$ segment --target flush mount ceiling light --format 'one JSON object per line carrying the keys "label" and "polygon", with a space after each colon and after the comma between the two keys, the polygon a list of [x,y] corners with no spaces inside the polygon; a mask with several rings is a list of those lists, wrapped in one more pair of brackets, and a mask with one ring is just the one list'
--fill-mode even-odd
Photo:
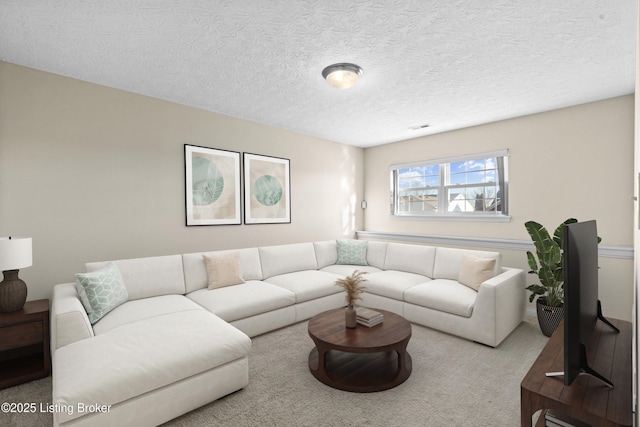
{"label": "flush mount ceiling light", "polygon": [[346,89],[352,87],[357,81],[363,72],[362,68],[357,65],[349,63],[337,63],[339,64],[334,64],[327,67],[321,72],[323,76],[331,86],[341,89]]}

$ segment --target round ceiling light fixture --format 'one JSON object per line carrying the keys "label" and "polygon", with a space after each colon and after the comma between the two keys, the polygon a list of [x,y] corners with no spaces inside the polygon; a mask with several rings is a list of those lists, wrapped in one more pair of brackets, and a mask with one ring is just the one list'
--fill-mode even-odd
{"label": "round ceiling light fixture", "polygon": [[322,71],[322,75],[331,86],[341,89],[346,89],[352,87],[363,73],[362,68],[357,65],[349,63],[337,63],[339,64],[334,64],[327,67]]}

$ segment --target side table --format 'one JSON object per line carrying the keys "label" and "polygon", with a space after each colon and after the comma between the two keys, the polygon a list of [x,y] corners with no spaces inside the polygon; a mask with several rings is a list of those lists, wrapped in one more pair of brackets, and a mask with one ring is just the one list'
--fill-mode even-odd
{"label": "side table", "polygon": [[49,299],[43,299],[34,301],[28,301],[20,311],[6,313],[0,313],[0,389],[6,388],[37,379],[47,377],[51,371],[50,350]]}
{"label": "side table", "polygon": [[[550,410],[561,416],[563,415],[594,426],[603,427],[631,427],[633,422],[632,393],[632,326],[631,322],[608,318],[621,331],[618,335],[600,321],[596,322],[596,327],[587,356],[592,368],[611,380],[615,386],[612,390],[596,379],[585,375],[579,376],[571,386],[565,386],[562,378],[545,376],[546,372],[555,372],[562,371],[564,366],[563,321],[557,328],[521,383],[521,427],[532,427],[532,415],[539,410]],[[545,426],[544,411],[538,419],[536,426]]]}

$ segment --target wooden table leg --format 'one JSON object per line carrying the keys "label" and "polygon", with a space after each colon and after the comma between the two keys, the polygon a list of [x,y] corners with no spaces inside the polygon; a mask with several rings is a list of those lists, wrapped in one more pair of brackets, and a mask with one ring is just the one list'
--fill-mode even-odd
{"label": "wooden table leg", "polygon": [[409,355],[406,350],[408,343],[409,339],[399,343],[395,350],[397,354],[398,358],[398,371],[397,378],[403,377],[406,379],[410,375],[412,368],[412,361]]}
{"label": "wooden table leg", "polygon": [[310,370],[314,376],[323,382],[329,381],[328,375],[326,371],[326,359],[329,349],[316,342],[316,347],[312,350],[309,356],[309,366]]}
{"label": "wooden table leg", "polygon": [[532,427],[531,399],[530,392],[521,388],[521,427]]}

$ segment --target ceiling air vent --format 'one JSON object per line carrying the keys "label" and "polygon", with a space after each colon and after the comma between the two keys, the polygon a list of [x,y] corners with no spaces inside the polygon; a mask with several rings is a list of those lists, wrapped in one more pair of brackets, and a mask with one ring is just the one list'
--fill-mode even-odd
{"label": "ceiling air vent", "polygon": [[431,127],[431,124],[428,123],[424,124],[415,126],[408,128],[411,130],[417,130],[426,128]]}

